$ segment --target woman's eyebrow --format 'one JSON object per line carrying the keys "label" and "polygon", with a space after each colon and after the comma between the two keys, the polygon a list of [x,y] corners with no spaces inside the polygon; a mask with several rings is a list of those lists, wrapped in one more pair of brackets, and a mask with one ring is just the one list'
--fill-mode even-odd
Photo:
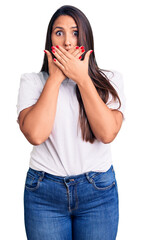
{"label": "woman's eyebrow", "polygon": [[[53,31],[57,28],[61,29],[65,29],[62,27],[57,26],[57,27],[54,28]],[[73,28],[77,28],[77,26],[72,26],[74,27],[70,27]]]}

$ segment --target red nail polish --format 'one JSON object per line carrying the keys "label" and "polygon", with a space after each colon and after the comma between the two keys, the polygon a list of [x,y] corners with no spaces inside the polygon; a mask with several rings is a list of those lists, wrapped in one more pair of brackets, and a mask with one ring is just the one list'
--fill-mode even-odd
{"label": "red nail polish", "polygon": [[82,51],[83,52],[85,52],[84,48]]}
{"label": "red nail polish", "polygon": [[55,50],[52,50],[53,53],[55,53]]}
{"label": "red nail polish", "polygon": [[84,46],[81,46],[81,49],[84,49]]}
{"label": "red nail polish", "polygon": [[92,49],[90,52],[90,55],[93,51]]}
{"label": "red nail polish", "polygon": [[81,59],[83,57],[81,56],[78,58]]}
{"label": "red nail polish", "polygon": [[46,53],[47,53],[45,49],[44,51]]}
{"label": "red nail polish", "polygon": [[59,46],[57,44],[56,47],[57,48],[59,49]]}
{"label": "red nail polish", "polygon": [[55,49],[55,47],[53,46],[50,48]]}
{"label": "red nail polish", "polygon": [[56,61],[55,57],[53,60]]}
{"label": "red nail polish", "polygon": [[79,49],[79,46],[76,46],[76,49]]}

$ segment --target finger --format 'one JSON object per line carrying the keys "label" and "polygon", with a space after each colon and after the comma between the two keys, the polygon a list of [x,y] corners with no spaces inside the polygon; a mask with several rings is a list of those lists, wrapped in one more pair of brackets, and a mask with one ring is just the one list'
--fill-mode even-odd
{"label": "finger", "polygon": [[79,49],[79,46],[76,46],[74,47],[67,52],[70,52],[74,57],[75,55],[74,54],[76,51],[76,49]]}
{"label": "finger", "polygon": [[80,61],[82,58],[83,53],[84,55],[85,49],[83,48],[81,49],[80,47],[80,51],[76,54],[75,58],[79,59]]}
{"label": "finger", "polygon": [[55,58],[53,58],[53,61],[55,64],[56,65],[63,71],[65,70],[64,66]]}
{"label": "finger", "polygon": [[63,47],[57,45],[55,49],[57,49],[58,53],[59,54],[63,57],[65,57],[63,58],[67,60],[66,61],[69,59],[72,59],[72,54],[68,52],[70,51],[65,50]]}
{"label": "finger", "polygon": [[85,52],[81,50],[85,49],[84,48],[84,46],[80,46],[79,48],[79,46],[75,46],[75,47],[68,51],[76,58],[79,59],[83,58],[80,56]]}
{"label": "finger", "polygon": [[94,50],[91,50],[87,51],[85,55],[84,62],[88,62],[90,55],[93,51]]}
{"label": "finger", "polygon": [[48,50],[44,50],[45,53],[48,59],[48,62],[52,62],[52,55]]}
{"label": "finger", "polygon": [[81,55],[85,52],[84,47],[85,46],[79,46],[81,47],[77,46],[76,45],[74,52],[73,51],[73,56],[78,59],[78,58],[81,59],[82,58]]}
{"label": "finger", "polygon": [[83,46],[80,47],[78,53],[76,50],[76,54],[75,57],[78,58],[85,52],[85,50]]}
{"label": "finger", "polygon": [[59,63],[60,62],[63,66],[67,61],[67,59],[64,54],[58,51],[57,48],[53,48],[55,49],[52,49],[52,52],[54,56],[55,56]]}

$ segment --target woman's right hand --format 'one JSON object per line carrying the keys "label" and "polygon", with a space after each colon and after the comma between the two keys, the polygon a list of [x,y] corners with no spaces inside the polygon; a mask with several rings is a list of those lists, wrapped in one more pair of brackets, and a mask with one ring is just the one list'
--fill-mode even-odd
{"label": "woman's right hand", "polygon": [[[46,53],[48,60],[49,75],[51,76],[55,76],[55,78],[59,80],[61,82],[68,77],[61,71],[63,70],[60,70],[58,66],[54,63],[52,55],[48,50],[44,50],[46,51]],[[81,47],[80,46],[77,50],[76,47],[76,46],[74,47],[67,52],[69,52],[74,56],[79,59],[79,58],[84,52],[81,51],[85,48]]]}

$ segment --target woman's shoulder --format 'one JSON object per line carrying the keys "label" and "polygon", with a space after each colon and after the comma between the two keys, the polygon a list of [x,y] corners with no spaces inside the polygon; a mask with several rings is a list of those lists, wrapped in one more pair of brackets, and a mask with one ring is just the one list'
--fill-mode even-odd
{"label": "woman's shoulder", "polygon": [[37,77],[41,77],[48,76],[47,72],[40,71],[42,72],[30,72],[22,73],[21,76],[26,77],[29,79],[31,78],[32,79],[36,77],[37,79]]}
{"label": "woman's shoulder", "polygon": [[111,84],[117,86],[119,88],[121,88],[123,84],[123,74],[119,71],[113,69],[112,71],[112,69],[109,71],[103,71],[105,75],[106,75],[109,80]]}
{"label": "woman's shoulder", "polygon": [[111,80],[112,79],[119,79],[123,78],[123,74],[120,72],[116,70],[112,69],[110,70],[105,70],[107,71],[103,70],[102,72]]}
{"label": "woman's shoulder", "polygon": [[44,84],[48,76],[49,75],[45,72],[25,72],[27,73],[22,73],[20,78],[22,83],[23,82],[30,84],[36,85],[40,85],[41,83]]}

